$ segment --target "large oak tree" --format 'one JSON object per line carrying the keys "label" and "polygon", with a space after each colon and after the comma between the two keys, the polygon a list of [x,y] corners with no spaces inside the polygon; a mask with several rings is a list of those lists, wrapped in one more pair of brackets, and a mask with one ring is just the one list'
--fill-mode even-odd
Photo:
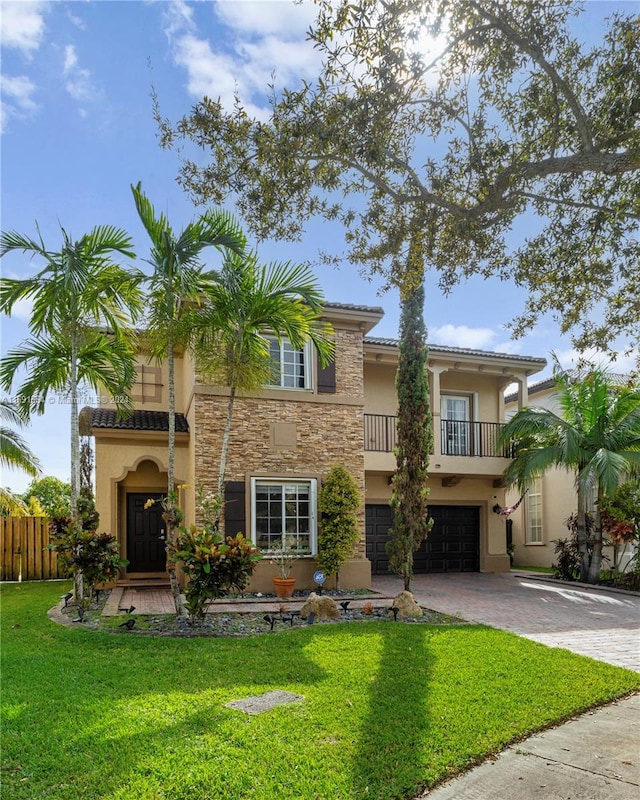
{"label": "large oak tree", "polygon": [[[401,286],[412,235],[419,230],[423,264],[438,271],[440,286],[446,291],[469,275],[499,276],[529,290],[527,305],[511,324],[516,335],[528,330],[542,313],[550,310],[579,346],[610,346],[621,333],[634,343],[640,331],[640,285],[638,227],[640,212],[640,25],[634,12],[612,15],[595,46],[588,46],[572,33],[583,4],[553,0],[316,0],[318,15],[308,37],[324,58],[318,80],[271,95],[271,112],[266,122],[252,118],[239,101],[231,111],[214,99],[203,98],[176,126],[160,118],[163,144],[171,145],[177,137],[189,138],[211,155],[207,165],[185,160],[180,179],[197,201],[220,203],[231,195],[254,234],[264,238],[300,237],[308,220],[319,215],[344,222],[349,259]],[[526,238],[514,235],[514,223],[526,219]],[[593,321],[595,308],[605,320],[605,325]],[[426,44],[435,38],[439,45],[429,51]]]}

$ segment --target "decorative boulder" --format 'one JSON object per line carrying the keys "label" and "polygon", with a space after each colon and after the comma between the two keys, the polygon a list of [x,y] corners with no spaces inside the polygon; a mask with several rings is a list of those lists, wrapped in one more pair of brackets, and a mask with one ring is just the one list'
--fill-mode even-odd
{"label": "decorative boulder", "polygon": [[319,596],[314,592],[312,592],[301,610],[300,615],[302,619],[307,619],[309,615],[313,612],[316,620],[336,619],[340,619],[340,614],[337,606],[333,598],[326,596]]}
{"label": "decorative boulder", "polygon": [[398,608],[398,617],[411,618],[421,618],[423,615],[423,611],[419,605],[416,602],[413,596],[410,592],[406,590],[397,595],[393,602],[393,607]]}

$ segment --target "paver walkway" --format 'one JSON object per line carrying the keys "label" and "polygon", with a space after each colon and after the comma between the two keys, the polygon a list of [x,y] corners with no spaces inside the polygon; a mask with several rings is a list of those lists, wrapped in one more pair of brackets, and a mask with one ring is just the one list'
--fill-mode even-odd
{"label": "paver walkway", "polygon": [[[577,653],[640,672],[640,597],[634,594],[599,588],[561,584],[541,579],[535,574],[511,573],[489,574],[464,573],[441,575],[432,574],[413,576],[412,591],[420,605],[438,611],[459,616],[466,620],[485,624],[515,633],[550,646],[562,647]],[[402,579],[395,576],[375,576],[372,587],[392,597],[402,589]]]}

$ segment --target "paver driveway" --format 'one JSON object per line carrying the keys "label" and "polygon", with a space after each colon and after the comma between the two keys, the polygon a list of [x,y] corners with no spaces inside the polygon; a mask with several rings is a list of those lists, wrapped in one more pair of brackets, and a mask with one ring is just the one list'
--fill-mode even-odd
{"label": "paver driveway", "polygon": [[[577,653],[640,672],[640,597],[630,594],[566,585],[511,573],[491,574],[464,573],[442,575],[438,574],[416,575],[412,582],[412,592],[421,606],[510,631],[550,646],[562,647]],[[402,589],[402,579],[395,576],[374,576],[373,588],[393,596]]]}

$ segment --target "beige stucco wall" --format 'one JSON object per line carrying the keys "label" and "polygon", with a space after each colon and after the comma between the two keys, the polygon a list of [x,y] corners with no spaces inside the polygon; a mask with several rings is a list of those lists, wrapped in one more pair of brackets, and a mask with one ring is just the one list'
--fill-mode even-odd
{"label": "beige stucco wall", "polygon": [[[504,382],[504,376],[487,375],[477,372],[465,372],[451,369],[440,372],[440,395],[451,393],[470,396],[474,400],[471,410],[472,417],[475,421],[490,422],[500,422],[500,390]],[[366,362],[364,366],[364,383],[365,413],[393,415],[397,414],[397,397],[395,387],[396,363]],[[434,412],[439,415],[440,409],[433,408]],[[430,378],[431,386],[434,380]],[[437,359],[433,359],[437,365]]]}
{"label": "beige stucco wall", "polygon": [[[443,487],[438,479],[431,478],[428,502],[433,505],[465,505],[479,507],[480,511],[480,572],[492,572],[509,571],[510,564],[506,551],[506,535],[504,519],[495,514],[492,510],[493,505],[504,502],[504,490],[496,489],[487,481],[479,479],[463,479],[457,486]],[[378,475],[366,474],[366,504],[381,504],[388,503],[391,497],[391,488],[388,475]]]}
{"label": "beige stucco wall", "polygon": [[[167,486],[167,441],[165,436],[132,432],[112,432],[97,435],[95,442],[96,472],[96,507],[100,517],[100,529],[117,536],[123,558],[127,558],[126,528],[126,492],[141,493],[165,493]],[[176,484],[186,483],[189,472],[187,436],[178,434],[176,443],[175,466]],[[186,501],[187,493],[182,492],[180,501]]]}

